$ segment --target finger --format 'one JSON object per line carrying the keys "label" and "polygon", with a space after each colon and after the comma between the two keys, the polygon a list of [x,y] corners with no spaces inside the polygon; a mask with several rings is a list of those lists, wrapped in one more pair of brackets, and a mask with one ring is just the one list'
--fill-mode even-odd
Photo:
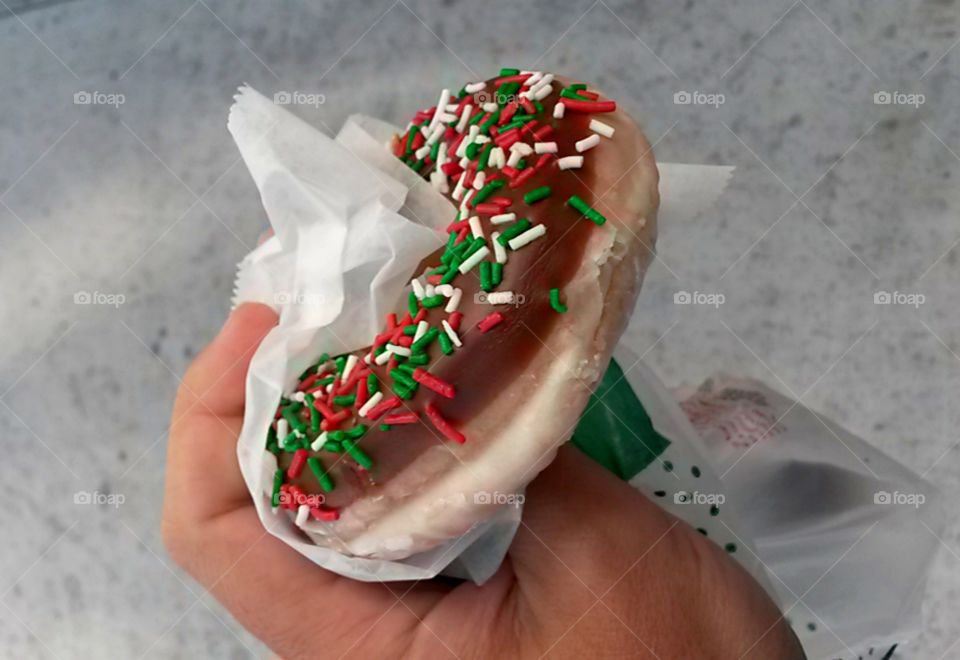
{"label": "finger", "polygon": [[183,524],[208,518],[249,503],[249,496],[237,463],[236,446],[242,423],[246,375],[252,356],[260,342],[276,321],[276,315],[263,305],[242,305],[233,312],[216,338],[197,358],[184,377],[174,409],[169,436],[165,506],[165,519]]}

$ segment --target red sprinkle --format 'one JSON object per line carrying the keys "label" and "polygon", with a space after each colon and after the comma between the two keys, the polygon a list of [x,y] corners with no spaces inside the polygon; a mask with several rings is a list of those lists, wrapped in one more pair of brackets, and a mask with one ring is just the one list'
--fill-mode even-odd
{"label": "red sprinkle", "polygon": [[303,391],[309,388],[321,377],[319,373],[315,373],[305,379],[298,385],[297,390]]}
{"label": "red sprinkle", "polygon": [[553,135],[554,131],[553,126],[545,125],[534,132],[534,138],[538,141],[546,141],[549,137]]}
{"label": "red sprinkle", "polygon": [[532,167],[529,167],[519,172],[519,174],[510,181],[509,186],[512,190],[521,186],[536,173],[536,169]]}
{"label": "red sprinkle", "polygon": [[594,101],[599,98],[599,94],[591,91],[583,90],[579,90],[577,93],[581,96]]}
{"label": "red sprinkle", "polygon": [[466,437],[449,423],[442,415],[433,403],[431,402],[426,404],[425,409],[426,415],[437,429],[448,439],[461,444],[466,443]]}
{"label": "red sprinkle", "polygon": [[314,399],[314,406],[317,411],[326,419],[331,419],[335,417],[336,413],[323,401],[319,398]]}
{"label": "red sprinkle", "polygon": [[490,202],[496,205],[502,209],[508,208],[513,204],[513,200],[506,197],[499,196],[490,198]]}
{"label": "red sprinkle", "polygon": [[398,322],[396,313],[390,312],[387,316],[386,321],[387,319],[388,329],[392,329],[396,327]]}
{"label": "red sprinkle", "polygon": [[324,507],[314,507],[310,508],[311,515],[316,519],[325,522],[331,522],[339,519],[339,512],[335,509],[328,509]]}
{"label": "red sprinkle", "polygon": [[450,146],[448,149],[448,156],[453,157],[466,135],[466,133],[461,133],[457,138]]}
{"label": "red sprinkle", "polygon": [[455,394],[455,389],[453,385],[446,381],[430,373],[421,367],[416,367],[413,374],[413,379],[417,382],[447,398],[454,398]]}
{"label": "red sprinkle", "polygon": [[448,318],[448,324],[452,327],[454,331],[458,331],[463,317],[463,313],[457,311],[450,314]]}
{"label": "red sprinkle", "polygon": [[468,230],[466,227],[459,232],[457,237],[454,242],[454,245],[458,245],[462,242],[467,238]]}
{"label": "red sprinkle", "polygon": [[381,401],[381,402],[371,408],[366,415],[369,420],[376,420],[385,413],[401,405],[401,401],[400,398],[394,395]]}
{"label": "red sprinkle", "polygon": [[413,411],[408,411],[406,412],[396,413],[388,415],[383,418],[383,423],[391,425],[399,425],[415,423],[419,420],[419,414]]}
{"label": "red sprinkle", "polygon": [[535,170],[540,170],[549,164],[555,155],[547,153],[548,154],[542,154],[538,160],[535,166]]}
{"label": "red sprinkle", "polygon": [[493,203],[482,203],[477,205],[474,209],[477,213],[487,215],[495,215],[501,213],[501,207]]}
{"label": "red sprinkle", "polygon": [[308,453],[305,449],[301,448],[295,452],[287,472],[287,477],[291,479],[295,479],[299,477],[307,461]]}
{"label": "red sprinkle", "polygon": [[357,393],[354,406],[359,410],[364,405],[368,399],[368,390],[366,374],[362,379],[359,380],[357,387]]}
{"label": "red sprinkle", "polygon": [[531,114],[536,114],[536,108],[529,98],[525,97],[521,97],[519,102],[524,109],[526,113]]}
{"label": "red sprinkle", "polygon": [[563,99],[563,103],[567,110],[574,112],[593,113],[604,113],[616,111],[616,103],[613,101],[584,101],[573,99]]}
{"label": "red sprinkle", "polygon": [[503,313],[497,312],[492,312],[480,321],[478,322],[477,327],[481,333],[485,333],[501,323],[504,319]]}
{"label": "red sprinkle", "polygon": [[426,318],[427,312],[426,308],[422,308],[417,312],[416,316],[412,319],[411,324],[415,325]]}
{"label": "red sprinkle", "polygon": [[439,274],[435,274],[437,275],[432,275],[427,277],[426,279],[429,284],[437,285],[442,282],[443,275]]}
{"label": "red sprinkle", "polygon": [[450,177],[458,176],[463,170],[457,162],[446,162],[440,168],[442,172],[446,175]]}

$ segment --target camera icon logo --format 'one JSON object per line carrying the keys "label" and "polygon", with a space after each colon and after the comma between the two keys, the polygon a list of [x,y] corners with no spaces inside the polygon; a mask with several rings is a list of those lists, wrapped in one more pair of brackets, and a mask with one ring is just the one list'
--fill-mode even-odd
{"label": "camera icon logo", "polygon": [[291,103],[292,97],[289,91],[281,91],[274,94],[274,103],[278,105],[286,105]]}
{"label": "camera icon logo", "polygon": [[83,91],[74,92],[73,99],[74,104],[79,105],[88,105],[92,103],[92,95],[89,93],[91,92]]}
{"label": "camera icon logo", "polygon": [[692,300],[692,296],[690,292],[684,291],[679,291],[674,293],[674,304],[683,305],[687,305],[691,304]]}
{"label": "camera icon logo", "polygon": [[493,501],[492,500],[491,493],[487,491],[479,491],[474,494],[474,503],[482,505],[489,504]]}
{"label": "camera icon logo", "polygon": [[879,105],[888,105],[892,103],[892,94],[887,91],[879,91],[874,93],[873,98],[874,104]]}
{"label": "camera icon logo", "polygon": [[874,504],[890,504],[892,501],[892,496],[890,492],[886,491],[879,491],[874,494]]}
{"label": "camera icon logo", "polygon": [[488,304],[489,301],[487,292],[480,292],[474,293],[474,304]]}
{"label": "camera icon logo", "polygon": [[281,291],[274,294],[274,302],[279,305],[285,305],[289,304],[293,301],[293,297],[290,292]]}
{"label": "camera icon logo", "polygon": [[692,501],[692,497],[690,493],[686,491],[681,490],[674,493],[673,499],[675,504],[687,504]]}
{"label": "camera icon logo", "polygon": [[886,291],[878,291],[874,293],[874,304],[881,305],[887,305],[891,304],[892,298],[890,293]]}
{"label": "camera icon logo", "polygon": [[673,94],[673,101],[675,105],[689,105],[692,101],[692,97],[690,93],[686,91],[679,91]]}
{"label": "camera icon logo", "polygon": [[90,492],[84,491],[78,491],[73,495],[74,504],[81,505],[86,505],[92,503],[92,497]]}
{"label": "camera icon logo", "polygon": [[87,291],[79,291],[74,294],[73,299],[75,304],[84,305],[91,304],[92,300],[91,294]]}

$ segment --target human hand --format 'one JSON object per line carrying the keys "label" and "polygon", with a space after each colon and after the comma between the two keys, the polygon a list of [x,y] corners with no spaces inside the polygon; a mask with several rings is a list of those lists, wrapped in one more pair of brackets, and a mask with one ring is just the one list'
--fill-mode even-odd
{"label": "human hand", "polygon": [[162,533],[170,555],[219,600],[249,630],[284,658],[317,657],[522,657],[803,658],[800,645],[763,589],[722,550],[568,445],[560,450],[556,460],[527,488],[523,520],[501,569],[483,586],[440,579],[419,582],[363,583],[341,577],[316,566],[264,530],[241,475],[235,454],[242,423],[246,374],[254,351],[277,319],[266,306],[246,303],[233,312],[221,332],[188,369],[178,394],[170,429]]}

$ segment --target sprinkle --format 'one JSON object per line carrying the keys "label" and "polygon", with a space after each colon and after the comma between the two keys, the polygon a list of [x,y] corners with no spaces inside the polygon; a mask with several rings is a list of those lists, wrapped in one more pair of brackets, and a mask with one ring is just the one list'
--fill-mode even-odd
{"label": "sprinkle", "polygon": [[482,291],[487,292],[491,291],[493,287],[492,280],[492,266],[490,261],[482,261],[479,265],[479,272],[480,286]]}
{"label": "sprinkle", "polygon": [[484,236],[482,227],[479,216],[473,216],[468,220],[471,231],[474,238],[483,238]]}
{"label": "sprinkle", "polygon": [[599,113],[612,112],[616,110],[616,103],[613,101],[585,101],[573,99],[567,99],[563,102],[567,109],[573,112],[594,113]]}
{"label": "sprinkle", "polygon": [[388,351],[384,351],[375,357],[374,361],[376,365],[381,366],[387,363],[391,358],[393,354]]}
{"label": "sprinkle", "polygon": [[443,295],[448,298],[453,295],[454,287],[449,284],[442,284],[437,286],[435,290],[437,294]]}
{"label": "sprinkle", "polygon": [[523,218],[503,231],[495,240],[503,246],[506,246],[510,240],[518,236],[531,227],[529,219]]}
{"label": "sprinkle", "polygon": [[542,186],[525,193],[523,198],[525,203],[529,204],[533,204],[544,199],[550,195],[551,191],[550,186]]}
{"label": "sprinkle", "polygon": [[459,288],[455,288],[452,295],[451,295],[447,304],[444,311],[449,314],[457,311],[462,297],[462,290]]}
{"label": "sprinkle", "polygon": [[394,396],[382,401],[369,410],[367,412],[366,417],[371,420],[376,420],[385,413],[401,405],[400,399]]}
{"label": "sprinkle", "polygon": [[584,160],[583,156],[566,156],[558,159],[558,165],[560,170],[577,169],[581,168]]}
{"label": "sprinkle", "polygon": [[384,425],[401,425],[415,423],[420,420],[417,412],[413,411],[405,411],[407,412],[395,413],[384,417]]}
{"label": "sprinkle", "polygon": [[454,398],[455,394],[455,389],[453,385],[422,368],[419,367],[414,370],[413,379],[431,390],[447,398]]}
{"label": "sprinkle", "polygon": [[552,288],[550,291],[550,303],[552,308],[559,313],[567,313],[567,306],[562,303],[560,299],[560,290],[557,288]]}
{"label": "sprinkle", "polygon": [[451,341],[447,334],[443,334],[439,336],[439,341],[442,352],[446,355],[449,355],[453,353],[454,349]]}
{"label": "sprinkle", "polygon": [[344,382],[348,380],[350,374],[357,364],[359,360],[357,356],[351,353],[347,358],[341,378]]}
{"label": "sprinkle", "polygon": [[484,187],[486,175],[484,171],[482,170],[480,165],[478,165],[478,172],[475,176],[472,185],[473,189],[478,190],[478,191]]}
{"label": "sprinkle", "polygon": [[425,411],[428,418],[438,430],[448,439],[463,445],[467,438],[452,426],[442,415],[434,404],[431,402],[426,404]]}
{"label": "sprinkle", "polygon": [[479,81],[481,82],[470,83],[465,85],[464,89],[467,94],[473,94],[482,90],[486,87],[486,81]]}
{"label": "sprinkle", "polygon": [[572,195],[567,201],[567,204],[598,225],[602,225],[606,222],[606,218],[586,203],[586,202],[576,195]]}
{"label": "sprinkle", "polygon": [[280,503],[280,491],[283,484],[283,470],[277,469],[274,474],[272,493],[271,498],[271,504],[272,508],[277,508]]}
{"label": "sprinkle", "polygon": [[306,462],[308,455],[307,450],[300,448],[294,454],[294,456],[287,471],[287,477],[290,479],[297,479],[301,474]]}
{"label": "sprinkle", "polygon": [[516,213],[505,213],[503,214],[495,215],[490,218],[491,223],[495,225],[503,224],[514,221],[516,218]]}
{"label": "sprinkle", "polygon": [[508,244],[511,249],[517,250],[523,247],[542,236],[546,234],[546,226],[542,224],[536,225],[519,236],[510,240]]}
{"label": "sprinkle", "polygon": [[[503,263],[497,262],[492,264],[492,275],[491,273],[493,284],[494,286],[498,286],[502,281],[503,267]],[[498,245],[502,251],[503,250],[505,256],[506,252],[500,244],[495,244],[495,252]]]}
{"label": "sprinkle", "polygon": [[536,142],[534,145],[534,150],[536,154],[540,154],[557,153],[557,142]]}
{"label": "sprinkle", "polygon": [[422,299],[424,296],[424,288],[419,279],[415,278],[410,281],[413,293],[417,299]]}
{"label": "sprinkle", "polygon": [[295,523],[298,527],[303,527],[308,521],[310,513],[310,507],[305,504],[299,506],[296,516]]}
{"label": "sprinkle", "polygon": [[468,258],[461,263],[458,269],[461,274],[465,274],[482,261],[489,254],[489,250],[486,246],[482,246]]}
{"label": "sprinkle", "polygon": [[324,468],[319,459],[315,457],[311,457],[307,459],[307,461],[309,467],[319,483],[321,487],[325,492],[331,492],[335,487],[329,474]]}
{"label": "sprinkle", "polygon": [[417,353],[424,352],[439,334],[439,329],[432,327],[425,332],[423,336],[411,345],[410,350]]}
{"label": "sprinkle", "polygon": [[289,434],[289,423],[286,418],[282,418],[276,421],[276,427],[277,437],[282,440]]}
{"label": "sprinkle", "polygon": [[314,507],[310,509],[311,515],[316,519],[323,522],[332,522],[339,519],[339,512],[335,509],[329,509],[322,507]]}
{"label": "sprinkle", "polygon": [[480,332],[485,333],[501,323],[504,319],[503,313],[498,312],[493,312],[478,322],[477,327]]}
{"label": "sprinkle", "polygon": [[356,394],[347,395],[335,396],[333,400],[334,403],[339,406],[348,407],[354,405],[356,398]]}
{"label": "sprinkle", "polygon": [[558,103],[554,106],[553,113],[553,117],[556,119],[561,119],[564,117],[565,109],[565,103]]}
{"label": "sprinkle", "polygon": [[372,461],[357,445],[353,440],[344,440],[343,445],[349,455],[360,465],[365,469],[370,469],[373,465]]}
{"label": "sprinkle", "polygon": [[312,451],[317,452],[321,450],[326,443],[328,436],[328,432],[321,432],[317,437],[310,446]]}
{"label": "sprinkle", "polygon": [[290,398],[294,401],[301,403],[305,402],[305,392],[297,391],[292,394]]}
{"label": "sprinkle", "polygon": [[576,150],[581,153],[590,149],[598,145],[600,141],[600,135],[595,133],[576,142],[575,145]]}
{"label": "sprinkle", "polygon": [[499,232],[493,232],[491,237],[493,244],[496,261],[496,265],[501,266],[507,261],[507,252],[504,246],[499,240],[500,234]]}
{"label": "sprinkle", "polygon": [[421,301],[424,308],[428,309],[437,307],[444,303],[444,297],[441,295],[431,295],[433,296],[426,297]]}
{"label": "sprinkle", "polygon": [[613,137],[615,130],[613,127],[605,123],[595,119],[591,119],[589,126],[590,130],[603,136],[609,138]]}
{"label": "sprinkle", "polygon": [[[455,312],[451,314],[447,320],[450,325],[455,331],[459,331],[460,324],[463,317],[463,313],[459,312]],[[443,337],[443,335],[440,336]]]}
{"label": "sprinkle", "polygon": [[411,353],[411,349],[393,344],[387,343],[386,348],[387,352],[393,353],[405,357],[409,357]]}
{"label": "sprinkle", "polygon": [[413,336],[413,341],[415,342],[421,338],[425,334],[429,327],[429,322],[421,320],[418,324],[416,328],[415,332]]}
{"label": "sprinkle", "polygon": [[442,326],[447,336],[454,346],[458,348],[462,346],[462,343],[457,333],[449,323],[446,319],[442,321]]}

